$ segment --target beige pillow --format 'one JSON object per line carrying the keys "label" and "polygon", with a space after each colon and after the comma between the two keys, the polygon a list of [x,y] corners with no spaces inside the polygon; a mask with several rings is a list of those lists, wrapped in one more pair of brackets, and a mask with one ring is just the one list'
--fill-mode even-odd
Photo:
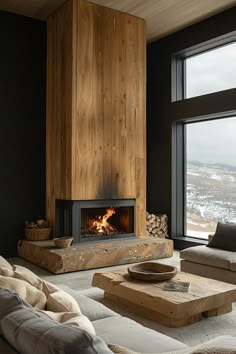
{"label": "beige pillow", "polygon": [[90,333],[91,334],[96,335],[95,330],[92,324],[88,318],[80,313],[68,312],[58,312],[46,311],[38,310],[41,312],[45,314],[52,319],[57,322],[69,325],[73,325],[79,327],[84,330]]}
{"label": "beige pillow", "polygon": [[64,291],[63,290],[59,290],[49,294],[47,301],[47,309],[48,311],[59,312],[73,312],[81,314],[81,311],[79,306],[75,299],[70,295]]}
{"label": "beige pillow", "polygon": [[60,291],[60,288],[59,288],[53,284],[44,280],[43,281],[42,280],[43,284],[42,290],[48,299],[49,294],[53,293],[57,291]]}
{"label": "beige pillow", "polygon": [[2,267],[0,267],[0,275],[8,277],[12,277],[14,276],[14,272],[13,269]]}
{"label": "beige pillow", "polygon": [[9,277],[1,276],[0,277],[0,286],[14,291],[24,300],[34,307],[41,309],[45,309],[46,304],[47,300],[46,297],[43,292],[37,289],[25,281]]}
{"label": "beige pillow", "polygon": [[15,278],[26,281],[27,282],[33,286],[40,290],[42,290],[43,286],[43,281],[34,273],[30,270],[22,266],[16,265],[13,266],[14,274],[14,278]]}
{"label": "beige pillow", "polygon": [[6,259],[1,256],[0,257],[0,269],[2,267],[12,269],[12,266]]}

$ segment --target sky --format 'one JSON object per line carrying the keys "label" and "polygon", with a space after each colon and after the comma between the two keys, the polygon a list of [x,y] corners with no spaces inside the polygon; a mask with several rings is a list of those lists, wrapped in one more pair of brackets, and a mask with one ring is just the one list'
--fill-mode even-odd
{"label": "sky", "polygon": [[223,46],[217,49],[212,50],[202,54],[191,57],[186,60],[186,98],[188,98],[214,92],[236,87],[236,41],[235,43]]}
{"label": "sky", "polygon": [[186,141],[187,145],[187,161],[198,161],[206,163],[222,163],[234,166],[236,166],[236,116],[234,117],[190,124],[186,125],[187,133],[186,135],[187,139]]}
{"label": "sky", "polygon": [[[187,98],[236,87],[236,43],[221,47],[203,54],[195,56],[186,60],[186,94]],[[236,116],[234,117],[196,123],[187,125],[187,160],[193,160],[208,163],[224,163],[236,166]]]}

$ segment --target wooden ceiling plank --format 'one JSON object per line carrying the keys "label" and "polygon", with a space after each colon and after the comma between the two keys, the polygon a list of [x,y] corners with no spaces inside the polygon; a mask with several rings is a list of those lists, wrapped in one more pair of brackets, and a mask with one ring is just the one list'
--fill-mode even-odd
{"label": "wooden ceiling plank", "polygon": [[[147,24],[147,39],[149,42],[166,36],[216,14],[226,10],[236,5],[236,0],[89,0],[91,2],[139,17],[145,19]],[[0,10],[11,12],[22,15],[42,20],[46,20],[55,10],[63,4],[67,0],[0,0]]]}

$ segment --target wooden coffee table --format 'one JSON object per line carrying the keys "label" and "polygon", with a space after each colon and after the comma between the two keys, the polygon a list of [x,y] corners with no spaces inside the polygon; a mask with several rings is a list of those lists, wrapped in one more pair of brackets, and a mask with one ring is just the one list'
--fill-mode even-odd
{"label": "wooden coffee table", "polygon": [[127,310],[131,311],[170,327],[178,327],[187,325],[200,320],[202,316],[207,317],[221,315],[226,313],[232,311],[232,302],[236,300],[236,286],[234,285],[183,272],[178,272],[177,276],[173,279],[177,281],[191,282],[190,288],[188,292],[181,292],[167,291],[163,290],[164,282],[152,283],[134,280],[128,275],[127,269],[119,269],[114,271],[96,272],[93,277],[92,285],[100,288],[105,291],[104,297],[119,305],[123,306]]}

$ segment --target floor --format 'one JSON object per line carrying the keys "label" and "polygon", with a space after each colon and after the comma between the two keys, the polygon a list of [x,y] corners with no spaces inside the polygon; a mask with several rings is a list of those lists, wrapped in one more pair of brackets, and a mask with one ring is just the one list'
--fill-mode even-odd
{"label": "floor", "polygon": [[[103,291],[98,288],[97,295],[97,300],[119,313],[131,318],[144,325],[157,331],[170,336],[180,341],[189,345],[194,345],[205,342],[220,335],[231,335],[236,336],[236,303],[233,304],[233,312],[220,316],[209,318],[205,318],[200,321],[188,326],[177,328],[169,328],[147,319],[139,317],[133,313],[130,313],[118,307],[111,303],[103,301]],[[11,258],[10,260],[13,264],[17,264],[25,266],[30,269],[42,278],[54,284],[59,286],[64,284],[75,290],[81,290],[91,288],[91,283],[93,275],[97,270],[97,269],[83,271],[63,274],[55,275],[24,260],[19,258]],[[180,264],[179,253],[178,251],[174,251],[174,257],[157,260],[157,262],[173,265],[179,269]],[[127,267],[127,265],[122,266],[118,266],[103,268],[99,268],[99,270],[106,270]]]}

